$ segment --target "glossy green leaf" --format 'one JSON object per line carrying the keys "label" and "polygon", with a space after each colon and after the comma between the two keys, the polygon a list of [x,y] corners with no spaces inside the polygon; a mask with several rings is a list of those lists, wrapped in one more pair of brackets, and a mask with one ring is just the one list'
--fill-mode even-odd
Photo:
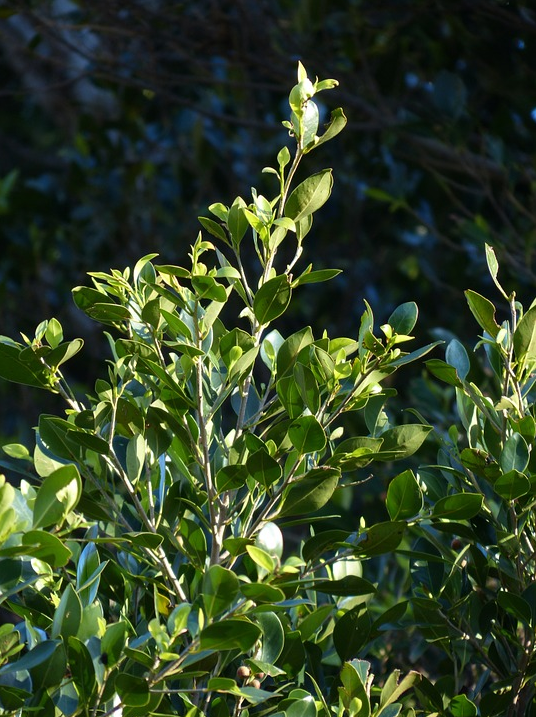
{"label": "glossy green leaf", "polygon": [[346,439],[337,445],[332,457],[329,460],[330,465],[338,466],[343,471],[352,471],[365,466],[375,459],[376,454],[380,451],[383,442],[383,438],[372,438],[365,436],[357,436],[357,437]]}
{"label": "glossy green leaf", "polygon": [[208,210],[217,217],[220,221],[225,222],[227,221],[228,213],[228,208],[220,202],[217,202],[209,205]]}
{"label": "glossy green leaf", "polygon": [[363,555],[368,557],[385,554],[394,551],[400,543],[405,533],[406,527],[406,523],[402,521],[394,521],[374,524],[359,536],[355,550],[356,555]]}
{"label": "glossy green leaf", "polygon": [[379,633],[383,631],[388,631],[392,629],[396,629],[401,626],[400,622],[406,613],[408,608],[409,603],[406,601],[402,601],[396,603],[391,607],[386,610],[378,617],[374,621],[371,628],[373,633]]}
{"label": "glossy green leaf", "polygon": [[68,637],[68,650],[69,666],[73,682],[80,697],[81,704],[89,704],[97,686],[95,671],[92,658],[85,644],[74,636]]}
{"label": "glossy green leaf", "polygon": [[508,437],[504,444],[499,460],[500,468],[506,473],[512,471],[516,471],[520,473],[524,472],[528,465],[530,456],[528,446],[522,435],[518,433],[515,433]]}
{"label": "glossy green leaf", "polygon": [[[340,675],[341,685],[338,689],[338,694],[343,705],[351,717],[370,717],[370,701],[365,687],[366,681],[366,674],[363,674],[363,670],[359,660],[353,660],[350,662],[345,662],[341,670]],[[368,662],[364,664],[370,666]]]}
{"label": "glossy green leaf", "polygon": [[494,491],[503,498],[510,501],[515,500],[522,496],[527,494],[531,489],[531,482],[524,474],[516,470],[512,470],[498,477],[493,484]]}
{"label": "glossy green leaf", "polygon": [[203,582],[203,600],[206,614],[209,620],[223,612],[231,606],[236,597],[239,588],[238,579],[234,572],[219,565],[212,565],[205,574]]}
{"label": "glossy green leaf", "polygon": [[400,671],[395,668],[390,674],[386,680],[381,692],[380,701],[381,710],[377,713],[377,717],[388,717],[388,713],[384,709],[393,703],[416,684],[420,682],[421,676],[418,672],[412,671],[405,675],[402,680],[399,680],[400,675]]}
{"label": "glossy green leaf", "polygon": [[371,594],[377,591],[373,584],[364,578],[354,575],[348,575],[338,580],[323,580],[314,582],[310,589],[320,592],[336,596],[355,596]]}
{"label": "glossy green leaf", "polygon": [[283,500],[279,516],[297,515],[313,513],[320,509],[329,501],[339,482],[340,472],[337,468],[329,468],[319,467],[310,471],[299,480],[291,485]]}
{"label": "glossy green leaf", "polygon": [[225,287],[210,276],[196,275],[191,280],[193,288],[199,300],[209,300],[219,302],[225,302],[227,298],[227,292]]}
{"label": "glossy green leaf", "polygon": [[13,505],[17,495],[12,485],[6,482],[5,477],[0,475],[0,535],[7,537],[11,531],[11,528],[15,529],[16,521],[16,514]]}
{"label": "glossy green leaf", "polygon": [[154,329],[158,328],[162,320],[161,311],[161,303],[160,298],[156,298],[147,302],[143,307],[141,313],[141,317],[142,321]]}
{"label": "glossy green leaf", "polygon": [[94,543],[88,542],[81,552],[78,561],[76,572],[76,588],[83,605],[89,605],[95,600],[98,590],[100,575],[107,563],[101,564],[98,552]]}
{"label": "glossy green leaf", "polygon": [[0,378],[13,382],[40,388],[52,388],[48,379],[49,372],[41,365],[37,359],[30,364],[20,360],[21,349],[19,346],[4,337],[0,337]]}
{"label": "glossy green leaf", "polygon": [[140,548],[147,548],[151,550],[155,550],[162,544],[163,536],[156,533],[144,531],[140,531],[138,532],[130,532],[124,533],[121,537],[122,539],[127,541],[131,545]]}
{"label": "glossy green leaf", "polygon": [[305,415],[293,421],[288,430],[289,437],[295,449],[301,454],[309,453],[323,450],[326,444],[326,436],[323,428],[316,418],[312,415]]}
{"label": "glossy green leaf", "polygon": [[450,702],[449,707],[452,717],[476,717],[478,713],[476,705],[468,699],[466,695],[462,694],[454,697]]}
{"label": "glossy green leaf", "polygon": [[238,649],[244,652],[250,649],[259,637],[261,633],[261,629],[255,624],[245,619],[228,619],[216,622],[209,625],[202,630],[200,636],[200,648],[203,650],[231,650]]}
{"label": "glossy green leaf", "polygon": [[527,361],[532,362],[536,361],[536,306],[532,306],[523,316],[518,324],[514,334],[513,340],[515,355],[518,362],[522,362]]}
{"label": "glossy green leaf", "polygon": [[171,637],[175,637],[182,634],[187,631],[188,619],[190,615],[192,607],[189,603],[181,603],[175,606],[168,617],[166,623],[168,631]]}
{"label": "glossy green leaf", "polygon": [[425,364],[428,370],[436,377],[450,385],[461,388],[463,385],[457,374],[456,369],[440,359],[430,359],[425,362]]}
{"label": "glossy green leaf", "polygon": [[392,313],[388,319],[387,322],[393,329],[396,334],[403,335],[410,335],[417,321],[418,315],[418,308],[415,302],[406,302],[406,303],[399,305]]}
{"label": "glossy green leaf", "polygon": [[[90,638],[101,634],[105,621],[101,603],[97,600],[89,605],[82,603],[83,608],[81,622],[76,637],[85,644]],[[105,566],[109,563],[104,563],[101,565]]]}
{"label": "glossy green leaf", "polygon": [[479,449],[465,448],[460,453],[461,460],[464,467],[472,471],[477,475],[487,477],[491,479],[495,478],[501,473],[499,466],[491,460],[490,455],[485,451]]}
{"label": "glossy green leaf", "polygon": [[268,487],[281,478],[282,472],[281,466],[278,463],[264,448],[251,454],[246,461],[247,470],[253,479],[265,487]]}
{"label": "glossy green leaf", "polygon": [[245,664],[249,666],[254,673],[258,673],[262,672],[269,676],[274,677],[278,677],[284,675],[284,671],[274,665],[264,661],[257,659],[250,659],[245,660]]}
{"label": "glossy green leaf", "polygon": [[31,530],[23,533],[21,539],[21,546],[19,554],[24,555],[30,555],[39,559],[47,563],[52,567],[56,568],[65,566],[72,556],[71,550],[56,536],[50,533],[40,530]]}
{"label": "glossy green leaf", "polygon": [[11,458],[22,460],[31,460],[31,457],[27,447],[22,444],[16,443],[9,444],[4,444],[1,448],[3,452],[7,454]]}
{"label": "glossy green leaf", "polygon": [[403,705],[399,703],[393,703],[386,706],[382,708],[376,713],[374,717],[398,717],[401,713]]}
{"label": "glossy green leaf", "polygon": [[522,597],[513,593],[508,592],[504,590],[500,590],[497,595],[497,601],[500,607],[520,621],[527,625],[533,625],[533,620],[531,607],[527,601]]}
{"label": "glossy green leaf", "polygon": [[[99,436],[84,430],[76,430],[73,428],[66,430],[65,439],[68,445],[72,446],[74,450],[79,451],[80,448],[89,450],[102,455],[109,455],[110,449],[108,442]],[[56,419],[56,426],[59,426],[58,422],[62,419]]]}
{"label": "glossy green leaf", "polygon": [[149,704],[150,699],[149,684],[147,680],[141,677],[124,672],[120,672],[115,679],[115,688],[122,701],[125,706],[142,707]]}
{"label": "glossy green leaf", "polygon": [[318,283],[328,281],[340,274],[342,270],[332,269],[325,269],[321,270],[313,270],[302,274],[292,282],[292,286],[294,287],[306,284]]}
{"label": "glossy green leaf", "polygon": [[101,653],[105,656],[106,666],[110,668],[117,664],[122,657],[124,648],[126,643],[127,633],[127,625],[124,620],[108,625],[104,634],[101,639]]}
{"label": "glossy green leaf", "polygon": [[260,325],[264,325],[269,323],[283,314],[290,303],[292,292],[288,276],[284,274],[271,278],[261,286],[255,295],[253,303],[253,309],[255,316]]}
{"label": "glossy green leaf", "polygon": [[262,575],[271,574],[275,571],[276,562],[271,555],[261,548],[254,545],[247,545],[246,550],[251,558],[262,570]]}
{"label": "glossy green leaf", "polygon": [[117,304],[109,297],[105,294],[95,289],[88,287],[76,287],[72,292],[73,298],[77,307],[83,311],[91,318],[102,323],[114,326],[130,318],[130,312],[127,307]]}
{"label": "glossy green leaf", "polygon": [[75,637],[81,624],[82,608],[79,596],[71,583],[69,583],[63,593],[59,604],[55,612],[50,634],[53,639],[61,636],[65,640],[71,636]]}
{"label": "glossy green leaf", "polygon": [[[179,278],[183,278],[187,279],[191,277],[191,271],[185,268],[177,266],[171,265],[157,265],[155,268],[158,272],[165,275],[174,276]],[[154,287],[156,291],[158,287]]]}
{"label": "glossy green leaf", "polygon": [[215,478],[215,482],[218,493],[239,488],[245,484],[248,476],[248,470],[244,464],[235,464],[222,467],[217,473]]}
{"label": "glossy green leaf", "polygon": [[146,445],[143,435],[137,434],[128,441],[126,449],[126,465],[128,477],[133,484],[137,482],[145,466],[146,454]]}
{"label": "glossy green leaf", "polygon": [[57,458],[72,461],[78,460],[80,456],[80,446],[73,441],[69,436],[69,432],[75,430],[75,426],[67,421],[50,415],[42,414],[39,418],[39,438],[47,449]]}
{"label": "glossy green leaf", "polygon": [[463,345],[458,340],[454,339],[449,342],[446,351],[445,358],[447,363],[455,368],[458,376],[463,382],[465,380],[470,369],[470,363],[468,355]]}
{"label": "glossy green leaf", "polygon": [[195,566],[202,567],[206,556],[207,547],[205,535],[202,529],[191,519],[183,517],[181,521],[177,537],[178,542],[182,549]]}
{"label": "glossy green leaf", "polygon": [[228,692],[235,693],[239,691],[237,683],[234,679],[222,677],[214,677],[209,680],[207,686],[209,690],[213,691]]}
{"label": "glossy green leaf", "polygon": [[489,272],[496,286],[504,298],[509,301],[509,297],[510,298],[501,285],[498,280],[499,263],[496,257],[495,251],[492,246],[486,243],[485,246],[485,250],[486,260]]}
{"label": "glossy green leaf", "polygon": [[240,592],[247,598],[258,604],[271,604],[281,602],[285,599],[285,595],[282,590],[268,583],[258,583],[245,583],[240,586]]}
{"label": "glossy green leaf", "polygon": [[45,478],[37,493],[34,506],[34,528],[41,528],[53,525],[60,526],[68,515],[76,506],[80,498],[82,487],[79,472],[75,465],[70,464],[59,468]]}
{"label": "glossy green leaf", "polygon": [[267,690],[254,687],[249,685],[238,688],[237,695],[244,698],[250,705],[258,705],[273,698],[273,692]]}
{"label": "glossy green leaf", "polygon": [[52,640],[48,639],[39,643],[16,661],[5,665],[0,670],[0,675],[25,670],[31,670],[44,664],[50,659],[54,652],[60,644],[60,640]]}
{"label": "glossy green leaf", "polygon": [[330,120],[323,134],[318,138],[313,147],[306,147],[305,150],[307,152],[323,143],[331,140],[332,139],[343,130],[347,123],[347,119],[342,109],[338,108],[333,110],[331,114]]}
{"label": "glossy green leaf", "polygon": [[154,267],[151,262],[151,260],[157,257],[158,253],[150,253],[143,256],[136,262],[132,274],[134,283],[138,285],[145,281],[154,283],[155,277]]}
{"label": "glossy green leaf", "polygon": [[212,235],[224,242],[224,243],[229,244],[228,238],[222,226],[210,218],[199,216],[198,220],[203,227]]}
{"label": "glossy green leaf", "polygon": [[288,165],[291,160],[291,155],[289,150],[287,146],[283,146],[277,155],[277,160],[280,170],[284,169]]}
{"label": "glossy green leaf", "polygon": [[246,546],[252,544],[251,539],[239,537],[237,538],[229,537],[231,538],[225,538],[223,542],[223,547],[234,557],[244,554],[246,551]]}
{"label": "glossy green leaf", "polygon": [[371,621],[369,613],[362,610],[362,606],[358,606],[342,615],[337,621],[333,633],[333,640],[336,651],[342,661],[344,661],[356,655],[366,644],[369,639]]}
{"label": "glossy green leaf", "polygon": [[161,313],[167,324],[167,333],[172,335],[176,339],[181,339],[187,342],[191,342],[193,339],[191,330],[179,317],[175,312],[170,312],[162,308]]}
{"label": "glossy green leaf", "polygon": [[281,377],[291,370],[296,358],[303,348],[313,343],[314,337],[310,327],[305,327],[287,338],[281,345],[277,353],[277,376]]}
{"label": "glossy green leaf", "polygon": [[421,511],[423,504],[423,498],[421,490],[412,471],[408,469],[394,478],[389,485],[387,493],[386,506],[392,521],[405,520],[413,517]]}
{"label": "glossy green leaf", "polygon": [[483,499],[482,495],[471,493],[457,493],[440,499],[434,506],[432,513],[432,518],[445,518],[451,520],[467,520],[477,515],[481,510]]}
{"label": "glossy green leaf", "polygon": [[221,336],[219,346],[220,354],[225,364],[229,367],[232,362],[231,353],[235,347],[239,347],[243,355],[255,346],[254,338],[246,332],[236,327],[230,331]]}
{"label": "glossy green leaf", "polygon": [[246,232],[249,224],[244,214],[245,202],[239,198],[233,202],[233,203],[229,210],[227,220],[227,224],[232,240],[234,246],[238,247]]}
{"label": "glossy green leaf", "polygon": [[407,424],[400,426],[396,426],[387,430],[381,434],[382,443],[380,455],[376,458],[379,460],[391,460],[395,459],[406,458],[414,454],[421,446],[432,429],[432,426],[417,424]]}
{"label": "glossy green leaf", "polygon": [[495,319],[495,314],[496,310],[494,305],[488,299],[476,292],[471,290],[466,290],[465,295],[470,309],[481,328],[489,334],[492,338],[496,338],[500,327],[498,325]]}
{"label": "glossy green leaf", "polygon": [[320,407],[321,398],[320,395],[320,388],[311,369],[300,362],[296,362],[293,373],[297,388],[305,405],[309,411],[313,414],[317,413]]}
{"label": "glossy green leaf", "polygon": [[50,351],[46,357],[46,363],[54,370],[78,353],[82,348],[84,344],[83,339],[73,339],[75,340],[62,344]]}
{"label": "glossy green leaf", "polygon": [[248,223],[257,234],[261,235],[261,239],[265,242],[268,234],[267,224],[256,213],[247,208],[246,207],[243,211],[244,216],[248,222]]}
{"label": "glossy green leaf", "polygon": [[303,397],[295,377],[291,374],[285,374],[277,382],[276,388],[278,396],[288,415],[292,419],[298,418],[303,412],[305,408],[305,403]]}
{"label": "glossy green leaf", "polygon": [[283,650],[285,642],[285,631],[281,620],[276,613],[269,611],[258,613],[255,618],[256,622],[260,626],[262,634],[262,647],[258,656],[261,661],[274,665],[280,656]]}
{"label": "glossy green leaf", "polygon": [[317,710],[314,698],[310,694],[308,696],[292,701],[286,710],[286,717],[316,717],[317,713]]}
{"label": "glossy green leaf", "polygon": [[398,358],[391,362],[389,365],[396,368],[413,362],[418,360],[427,354],[437,346],[441,345],[444,341],[435,341],[407,354],[403,354]]}
{"label": "glossy green leaf", "polygon": [[314,142],[318,130],[319,122],[319,112],[318,107],[314,101],[310,100],[304,105],[301,123],[302,130],[301,139],[301,143],[304,147]]}
{"label": "glossy green leaf", "polygon": [[349,536],[349,532],[341,530],[328,530],[319,533],[306,540],[302,548],[302,554],[303,558],[306,562],[310,562],[322,555],[325,552],[345,542]]}
{"label": "glossy green leaf", "polygon": [[[15,714],[22,710],[26,701],[32,697],[32,693],[15,686],[7,687],[9,686],[0,685],[0,704],[2,704],[5,710],[8,710],[10,714]],[[0,17],[1,17],[4,10],[0,10]]]}
{"label": "glossy green leaf", "polygon": [[331,193],[333,182],[332,172],[331,169],[325,169],[318,173],[312,175],[296,187],[290,195],[286,203],[284,212],[286,216],[297,222],[318,210],[327,200]]}
{"label": "glossy green leaf", "polygon": [[305,663],[306,655],[305,650],[301,636],[298,630],[294,630],[285,633],[285,640],[283,649],[277,661],[277,666],[286,673],[287,677],[291,677],[300,673]]}

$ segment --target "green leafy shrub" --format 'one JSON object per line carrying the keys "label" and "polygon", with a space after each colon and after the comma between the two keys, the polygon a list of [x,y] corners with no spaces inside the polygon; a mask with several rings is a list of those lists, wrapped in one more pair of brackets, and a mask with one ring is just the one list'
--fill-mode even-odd
{"label": "green leafy shrub", "polygon": [[[41,415],[32,457],[19,445],[3,449],[25,467],[20,488],[2,484],[2,601],[13,614],[13,622],[3,626],[0,701],[5,711],[81,714],[203,714],[226,715],[252,711],[315,715],[330,713],[329,701],[352,714],[371,714],[369,663],[354,661],[336,621],[337,614],[363,619],[349,603],[363,605],[377,588],[362,576],[361,561],[397,547],[407,525],[400,519],[369,527],[362,523],[352,536],[311,532],[301,551],[289,550],[284,544],[294,525],[314,523],[314,515],[363,467],[374,461],[392,461],[415,453],[430,429],[419,424],[389,428],[383,409],[382,381],[403,365],[426,353],[431,345],[409,354],[402,350],[418,318],[415,304],[401,305],[376,337],[372,312],[368,306],[353,338],[314,337],[308,326],[285,338],[273,326],[302,285],[329,280],[337,270],[296,269],[315,213],[327,200],[333,183],[330,170],[319,171],[293,188],[292,181],[302,157],[335,136],[346,124],[342,110],[335,110],[325,132],[318,137],[319,113],[313,97],[337,84],[332,80],[311,82],[300,64],[297,84],[290,93],[291,121],[284,123],[297,144],[293,158],[285,146],[276,158],[274,199],[253,192],[249,204],[239,197],[229,207],[215,203],[200,224],[218,240],[218,248],[199,235],[191,249],[189,268],[154,264],[155,254],[142,258],[132,270],[92,274],[93,286],[74,289],[76,306],[110,329],[108,377],[96,381],[94,394],[83,400],[75,397],[60,369],[82,348],[82,340],[64,341],[58,320],[45,321],[22,344],[3,337],[0,349],[2,377],[61,394],[67,402],[66,416]],[[411,680],[387,684],[373,714],[394,714],[386,709],[409,687]],[[366,435],[345,435],[341,418],[357,410],[369,427]],[[258,276],[247,276],[240,256],[245,243],[257,253]],[[283,267],[278,252],[294,245],[294,257]]]}
{"label": "green leafy shrub", "polygon": [[[446,348],[445,361],[433,358],[426,362],[430,372],[450,386],[458,421],[442,432],[436,465],[419,470],[419,485],[408,475],[403,483],[417,505],[421,499],[425,504],[416,526],[417,539],[411,546],[410,554],[413,612],[422,637],[443,650],[452,668],[440,677],[444,695],[456,701],[452,714],[485,715],[534,715],[535,675],[534,631],[536,626],[536,526],[534,518],[536,467],[533,449],[536,432],[534,393],[536,358],[536,308],[533,304],[526,312],[513,294],[506,294],[498,280],[498,265],[493,248],[485,246],[488,269],[504,303],[499,309],[488,299],[473,290],[465,291],[469,307],[482,332],[476,347],[485,357],[484,371],[472,361],[462,344],[454,338]],[[443,704],[438,690],[429,701],[435,705]],[[506,308],[508,318],[498,324],[497,314]],[[470,703],[465,693],[469,693],[479,706]],[[471,380],[471,375],[479,376],[479,385]]]}
{"label": "green leafy shrub", "polygon": [[[534,694],[535,555],[533,444],[536,428],[531,395],[535,358],[536,308],[526,311],[499,287],[494,251],[486,251],[492,276],[511,309],[510,321],[499,325],[492,302],[468,291],[469,306],[484,332],[481,341],[490,367],[481,388],[469,380],[471,360],[459,341],[449,343],[444,360],[427,360],[428,371],[448,384],[444,400],[456,404],[460,423],[435,432],[440,442],[436,465],[404,469],[388,483],[383,521],[356,519],[351,531],[327,521],[335,496],[366,481],[370,465],[417,457],[432,428],[415,410],[416,422],[393,425],[384,407],[395,391],[383,383],[402,366],[424,357],[438,342],[406,352],[418,316],[415,303],[403,303],[378,330],[368,304],[352,337],[315,337],[309,326],[283,337],[276,324],[302,285],[330,280],[337,270],[298,268],[315,213],[330,198],[331,170],[319,171],[295,186],[293,180],[303,157],[341,132],[347,119],[339,108],[320,137],[316,94],[337,84],[333,80],[311,81],[300,63],[286,126],[295,142],[294,156],[284,147],[267,173],[275,177],[275,196],[270,200],[253,190],[250,203],[239,197],[229,206],[214,204],[200,222],[217,244],[200,234],[191,248],[189,267],[155,263],[155,255],[144,256],[132,270],[92,273],[93,286],[73,290],[77,307],[107,328],[111,357],[92,394],[82,399],[73,393],[61,369],[83,347],[80,339],[65,341],[58,320],[42,321],[32,338],[0,340],[0,376],[61,395],[68,405],[64,416],[41,415],[33,454],[17,443],[4,446],[9,468],[21,476],[17,487],[3,479],[0,485],[0,601],[6,612],[0,631],[0,710],[9,715],[246,715],[372,717],[529,715]],[[244,268],[244,251],[256,255],[257,275]]]}

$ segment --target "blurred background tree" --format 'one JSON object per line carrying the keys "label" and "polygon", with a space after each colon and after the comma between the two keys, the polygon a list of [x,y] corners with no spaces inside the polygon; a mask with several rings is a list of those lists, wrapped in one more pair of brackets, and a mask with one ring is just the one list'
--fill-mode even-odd
{"label": "blurred background tree", "polygon": [[[0,126],[0,334],[32,333],[40,319],[58,316],[69,338],[81,335],[88,344],[75,379],[88,388],[94,379],[93,363],[103,348],[95,339],[97,328],[85,323],[70,301],[70,287],[87,281],[86,272],[127,266],[147,252],[158,252],[163,262],[180,263],[200,228],[196,219],[212,201],[231,202],[238,193],[247,198],[252,182],[261,190],[271,175],[260,175],[284,137],[283,106],[300,58],[310,73],[338,79],[341,85],[329,100],[345,108],[350,124],[325,153],[318,152],[318,168],[334,166],[335,192],[307,241],[313,242],[317,264],[345,269],[335,282],[302,293],[294,309],[296,321],[309,323],[316,329],[355,335],[365,297],[381,321],[400,302],[415,299],[421,308],[420,337],[441,327],[460,336],[474,336],[474,326],[468,326],[463,289],[485,290],[484,241],[495,247],[502,265],[503,283],[532,298],[536,229],[536,13],[526,2],[489,0],[209,0],[4,0],[0,9],[0,70],[2,76]],[[45,404],[35,405],[35,394],[0,384],[0,433],[26,438]]]}

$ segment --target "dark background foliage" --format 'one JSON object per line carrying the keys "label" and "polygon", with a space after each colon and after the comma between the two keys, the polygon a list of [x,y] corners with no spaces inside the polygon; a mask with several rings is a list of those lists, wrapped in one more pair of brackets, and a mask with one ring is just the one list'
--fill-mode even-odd
{"label": "dark background foliage", "polygon": [[[284,139],[284,104],[300,58],[311,75],[338,78],[341,87],[329,96],[330,107],[343,106],[350,125],[327,150],[316,152],[306,171],[333,165],[336,182],[333,195],[309,237],[316,265],[344,268],[344,273],[333,283],[302,292],[283,332],[308,322],[319,331],[354,336],[366,297],[381,322],[400,301],[416,300],[421,309],[420,339],[440,328],[463,337],[476,335],[463,298],[463,289],[485,290],[484,242],[494,245],[501,262],[504,286],[516,289],[530,305],[534,282],[533,257],[535,242],[536,14],[528,4],[490,0],[348,0],[334,3],[320,0],[140,1],[5,0],[0,11],[0,69],[1,73],[0,154],[0,332],[5,335],[30,334],[41,319],[56,316],[64,325],[67,337],[83,336],[88,343],[84,357],[76,362],[79,386],[91,385],[102,346],[95,327],[83,320],[70,301],[70,287],[87,281],[85,272],[132,265],[143,253],[158,252],[164,262],[180,263],[199,230],[197,218],[215,200],[229,204],[238,193],[247,200],[251,183],[263,190],[271,176],[260,174]],[[36,405],[35,393],[1,386],[0,429],[6,435],[26,434],[45,404]]]}

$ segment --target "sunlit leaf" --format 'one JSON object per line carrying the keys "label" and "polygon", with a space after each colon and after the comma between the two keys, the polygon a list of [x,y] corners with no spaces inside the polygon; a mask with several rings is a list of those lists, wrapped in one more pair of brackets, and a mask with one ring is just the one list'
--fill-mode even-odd
{"label": "sunlit leaf", "polygon": [[203,650],[229,650],[238,649],[244,652],[250,649],[261,634],[261,629],[256,625],[250,621],[245,619],[226,619],[209,625],[202,630],[200,636],[200,648]]}
{"label": "sunlit leaf", "polygon": [[316,211],[326,202],[330,195],[333,183],[333,179],[331,169],[326,169],[316,174],[312,175],[295,188],[287,200],[285,207],[285,216],[289,217],[297,222]]}
{"label": "sunlit leaf", "polygon": [[331,497],[339,482],[340,472],[337,468],[317,468],[310,471],[298,481],[291,485],[283,500],[279,515],[283,516],[313,513],[323,507]]}
{"label": "sunlit leaf", "polygon": [[238,592],[238,579],[234,572],[219,565],[212,565],[208,570],[205,575],[203,583],[203,600],[207,617],[210,619],[220,614],[232,604]]}
{"label": "sunlit leaf", "polygon": [[80,498],[82,487],[80,476],[77,467],[71,464],[59,468],[45,478],[37,493],[34,506],[34,528],[41,528],[53,525],[61,525],[67,516],[76,506]]}
{"label": "sunlit leaf", "polygon": [[389,484],[386,501],[386,507],[392,520],[408,519],[416,515],[422,509],[423,503],[423,498],[421,490],[413,473],[411,470],[407,470],[396,476]]}
{"label": "sunlit leaf", "polygon": [[457,493],[440,499],[434,506],[432,513],[432,518],[446,518],[452,520],[464,520],[472,518],[479,513],[482,506],[483,496],[475,493]]}
{"label": "sunlit leaf", "polygon": [[291,286],[287,275],[284,274],[273,278],[262,285],[255,295],[253,306],[253,310],[256,318],[261,325],[267,324],[282,315],[288,306],[292,295]]}

